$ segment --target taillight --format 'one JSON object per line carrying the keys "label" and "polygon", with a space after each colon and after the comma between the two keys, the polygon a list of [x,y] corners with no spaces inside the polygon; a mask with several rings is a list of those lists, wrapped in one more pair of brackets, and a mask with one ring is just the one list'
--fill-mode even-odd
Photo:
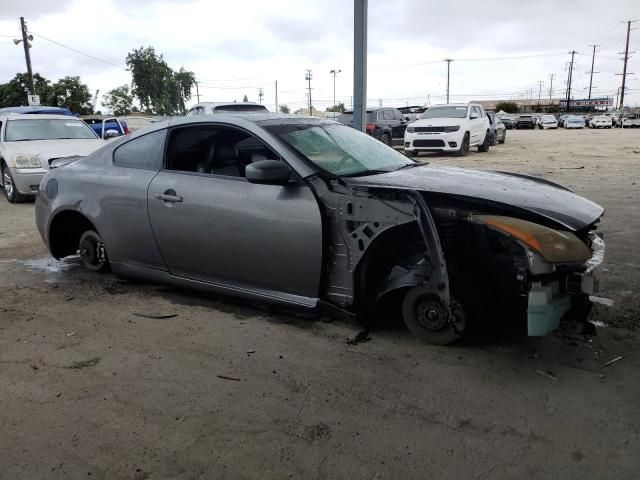
{"label": "taillight", "polygon": [[130,133],[128,126],[124,126],[124,135],[126,135]]}
{"label": "taillight", "polygon": [[376,128],[376,124],[370,123],[372,124],[366,124],[366,129],[369,130],[375,130]]}

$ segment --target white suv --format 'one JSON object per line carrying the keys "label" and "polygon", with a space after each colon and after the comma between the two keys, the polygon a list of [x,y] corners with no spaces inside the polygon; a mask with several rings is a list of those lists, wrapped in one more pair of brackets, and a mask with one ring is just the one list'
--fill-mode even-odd
{"label": "white suv", "polygon": [[490,122],[482,106],[475,104],[448,104],[431,106],[427,109],[418,120],[410,124],[405,131],[404,148],[407,154],[412,155],[422,152],[437,151],[454,152],[459,155],[463,156],[468,154],[470,147],[477,146],[479,151],[485,152],[489,150],[491,140],[490,135]]}

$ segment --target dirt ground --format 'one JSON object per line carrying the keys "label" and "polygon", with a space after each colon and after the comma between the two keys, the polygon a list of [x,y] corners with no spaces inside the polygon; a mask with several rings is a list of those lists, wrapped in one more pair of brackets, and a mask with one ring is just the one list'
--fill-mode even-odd
{"label": "dirt ground", "polygon": [[[368,342],[351,345],[345,342],[359,333],[359,325],[270,309],[163,287],[129,282],[83,271],[77,260],[51,261],[34,226],[33,204],[12,205],[0,200],[0,479],[122,478],[231,479],[427,479],[636,479],[640,468],[640,350],[637,344],[640,321],[640,130],[552,131],[508,131],[507,143],[462,159],[438,155],[419,159],[441,164],[524,172],[559,182],[606,207],[602,229],[607,246],[602,296],[614,300],[614,306],[597,306],[593,319],[602,325],[592,340],[565,332],[539,339],[493,336],[446,348],[420,344],[404,329],[375,330]],[[178,315],[162,319],[146,318],[135,314]],[[607,367],[603,363],[621,356],[620,360]]]}

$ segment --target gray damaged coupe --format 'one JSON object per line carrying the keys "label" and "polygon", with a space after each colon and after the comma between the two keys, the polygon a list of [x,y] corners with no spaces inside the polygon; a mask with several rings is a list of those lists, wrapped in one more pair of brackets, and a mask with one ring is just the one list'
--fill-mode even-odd
{"label": "gray damaged coupe", "polygon": [[199,289],[249,299],[317,309],[370,321],[382,308],[395,307],[415,336],[429,343],[448,344],[460,338],[470,327],[503,313],[527,326],[529,335],[543,335],[557,328],[562,318],[586,322],[604,254],[604,243],[595,231],[604,209],[555,183],[518,174],[439,167],[415,162],[361,132],[332,121],[274,114],[220,115],[172,119],[118,139],[84,158],[57,159],[41,183],[36,202],[36,222],[43,239],[55,259],[77,254],[88,268],[95,271],[111,270],[117,275]]}

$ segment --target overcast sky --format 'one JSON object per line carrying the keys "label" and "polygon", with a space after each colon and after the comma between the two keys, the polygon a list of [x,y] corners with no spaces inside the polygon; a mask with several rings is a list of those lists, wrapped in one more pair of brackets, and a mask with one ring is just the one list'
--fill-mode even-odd
{"label": "overcast sky", "polygon": [[[296,108],[306,105],[305,69],[312,69],[313,105],[322,109],[332,104],[333,84],[331,69],[342,69],[336,80],[336,99],[350,105],[353,86],[353,6],[350,0],[170,0],[103,0],[99,2],[76,0],[0,0],[0,82],[6,82],[18,72],[25,71],[22,45],[14,46],[11,39],[19,34],[19,16],[25,16],[34,38],[32,52],[33,70],[54,81],[65,75],[79,75],[94,93],[99,88],[100,96],[113,87],[130,83],[130,75],[125,69],[126,53],[139,46],[154,46],[175,70],[183,66],[194,72],[200,82],[201,101],[242,100],[243,94],[257,102],[259,87],[264,89],[263,103],[274,108],[274,82],[278,79],[279,101]],[[596,56],[593,96],[614,96],[620,84],[621,61],[618,52],[624,51],[627,18],[640,20],[640,1],[632,0],[593,1],[589,0],[484,1],[470,0],[369,0],[368,83],[369,105],[399,105],[443,102],[446,89],[446,64],[442,59],[451,57],[451,101],[494,98],[517,98],[531,88],[536,99],[542,81],[542,97],[548,97],[552,73],[554,96],[564,96],[569,50],[577,50],[572,98],[587,98],[592,43],[602,44]],[[639,105],[640,96],[640,31],[631,31],[630,49],[639,52],[630,59],[629,71],[638,73],[629,80],[626,105]],[[45,40],[49,39],[103,60],[98,61]]]}

